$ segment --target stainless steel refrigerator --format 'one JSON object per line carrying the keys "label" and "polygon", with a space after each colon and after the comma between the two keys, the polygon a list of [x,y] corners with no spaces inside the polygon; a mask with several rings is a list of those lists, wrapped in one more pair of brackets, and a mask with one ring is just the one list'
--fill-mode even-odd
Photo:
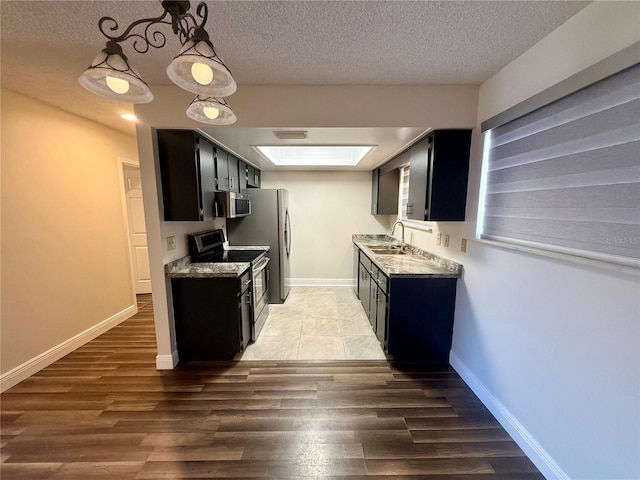
{"label": "stainless steel refrigerator", "polygon": [[245,192],[250,195],[252,214],[243,218],[227,219],[227,232],[230,245],[243,245],[270,246],[269,255],[271,259],[269,263],[269,303],[284,303],[289,293],[291,238],[291,229],[288,202],[288,191],[284,189],[252,189]]}

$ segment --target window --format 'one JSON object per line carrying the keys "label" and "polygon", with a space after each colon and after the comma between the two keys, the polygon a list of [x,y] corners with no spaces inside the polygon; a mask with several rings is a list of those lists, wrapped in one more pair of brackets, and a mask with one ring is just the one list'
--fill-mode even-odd
{"label": "window", "polygon": [[494,128],[488,132],[483,180],[479,231],[482,238],[513,243],[640,267],[640,63],[515,119]]}
{"label": "window", "polygon": [[406,165],[400,168],[400,184],[399,193],[400,191],[399,200],[400,206],[399,210],[400,214],[400,220],[407,220],[407,208],[409,188],[409,165]]}

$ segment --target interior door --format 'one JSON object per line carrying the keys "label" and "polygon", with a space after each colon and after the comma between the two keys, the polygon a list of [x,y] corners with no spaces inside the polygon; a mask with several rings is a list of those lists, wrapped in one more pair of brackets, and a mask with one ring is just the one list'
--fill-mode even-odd
{"label": "interior door", "polygon": [[151,293],[150,269],[149,262],[146,230],[140,173],[140,168],[124,164],[123,168],[129,240],[135,290],[136,294]]}

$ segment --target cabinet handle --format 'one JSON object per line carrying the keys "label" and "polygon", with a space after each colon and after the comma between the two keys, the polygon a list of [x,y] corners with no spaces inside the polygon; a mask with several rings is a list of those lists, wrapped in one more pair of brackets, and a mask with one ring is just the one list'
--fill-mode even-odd
{"label": "cabinet handle", "polygon": [[247,300],[248,307],[249,306],[253,305],[252,304],[251,292],[250,292],[246,294]]}
{"label": "cabinet handle", "polygon": [[406,213],[408,214],[412,214],[412,210],[413,204],[407,204]]}

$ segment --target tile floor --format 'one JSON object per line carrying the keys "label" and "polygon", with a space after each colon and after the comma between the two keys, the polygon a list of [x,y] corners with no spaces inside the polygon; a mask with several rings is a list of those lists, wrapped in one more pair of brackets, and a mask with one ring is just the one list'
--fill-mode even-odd
{"label": "tile floor", "polygon": [[246,351],[239,355],[236,359],[249,360],[384,360],[386,357],[372,329],[361,305],[352,287],[292,287],[286,302],[280,305],[274,304],[270,305],[270,314],[257,341],[249,345]]}

